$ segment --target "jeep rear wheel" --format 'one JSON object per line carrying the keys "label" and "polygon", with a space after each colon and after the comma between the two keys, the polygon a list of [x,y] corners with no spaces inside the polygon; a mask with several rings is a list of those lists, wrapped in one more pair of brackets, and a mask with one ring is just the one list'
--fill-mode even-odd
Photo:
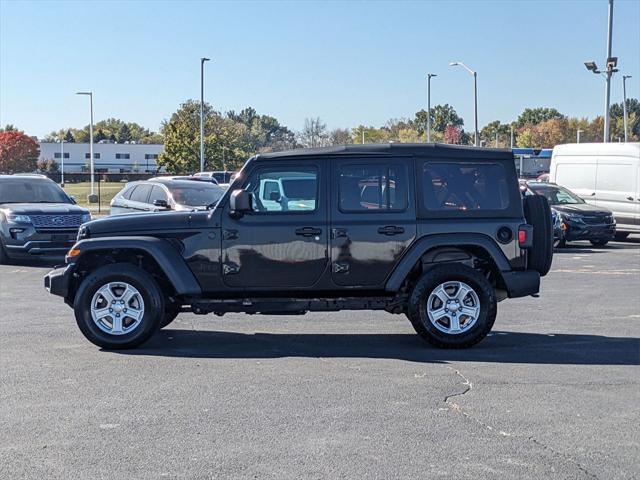
{"label": "jeep rear wheel", "polygon": [[418,281],[414,287],[408,303],[408,317],[416,332],[426,341],[440,348],[467,348],[481,341],[490,331],[495,321],[497,305],[494,289],[484,276],[470,267],[458,264],[450,264],[435,267],[425,273]]}
{"label": "jeep rear wheel", "polygon": [[81,283],[74,302],[75,317],[80,330],[89,341],[105,349],[123,349],[137,347],[146,341],[159,329],[164,313],[164,299],[158,284],[151,275],[136,266],[121,263],[101,267],[87,276]]}

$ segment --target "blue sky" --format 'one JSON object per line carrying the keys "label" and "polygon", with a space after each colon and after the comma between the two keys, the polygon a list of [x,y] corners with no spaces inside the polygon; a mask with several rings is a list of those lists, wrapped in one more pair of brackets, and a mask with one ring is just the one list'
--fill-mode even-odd
{"label": "blue sky", "polygon": [[[0,124],[11,123],[30,134],[41,136],[54,129],[88,124],[87,98],[73,95],[77,90],[93,90],[96,121],[110,116],[137,122],[155,131],[186,98],[199,98],[199,57],[206,56],[213,60],[206,66],[205,99],[223,111],[251,106],[298,130],[306,117],[319,116],[331,127],[351,127],[362,123],[381,127],[389,118],[410,117],[426,104],[426,72],[439,74],[432,82],[432,104],[451,103],[465,120],[467,130],[473,129],[472,78],[462,69],[449,67],[448,62],[459,59],[478,71],[480,126],[493,120],[512,121],[525,107],[552,106],[569,115],[593,117],[603,112],[604,80],[586,71],[582,63],[593,58],[602,67],[606,53],[607,0],[555,1],[345,2],[195,2],[183,1],[97,2],[23,2],[0,0]],[[635,76],[627,82],[628,96],[640,97],[640,0],[615,0],[613,55],[618,55],[621,72]],[[621,73],[613,77],[612,101],[622,101]]]}

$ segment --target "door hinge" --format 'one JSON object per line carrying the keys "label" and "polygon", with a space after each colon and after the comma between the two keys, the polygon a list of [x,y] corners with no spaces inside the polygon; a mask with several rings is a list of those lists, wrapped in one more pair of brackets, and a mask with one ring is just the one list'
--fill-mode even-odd
{"label": "door hinge", "polygon": [[223,239],[227,240],[236,239],[238,238],[238,230],[228,229],[223,231]]}
{"label": "door hinge", "polygon": [[230,264],[226,263],[224,264],[223,265],[223,274],[226,275],[236,274],[239,273],[239,266],[235,264]]}
{"label": "door hinge", "polygon": [[337,262],[333,264],[333,272],[336,273],[348,273],[349,269],[349,264],[347,263],[337,263]]}

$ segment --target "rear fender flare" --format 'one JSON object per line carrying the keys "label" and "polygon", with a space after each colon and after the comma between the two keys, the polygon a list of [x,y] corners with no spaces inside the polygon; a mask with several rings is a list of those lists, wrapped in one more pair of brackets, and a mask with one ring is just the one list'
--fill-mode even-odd
{"label": "rear fender flare", "polygon": [[505,271],[510,271],[511,267],[506,257],[502,251],[490,237],[482,234],[477,234],[469,233],[467,234],[440,234],[423,237],[416,241],[408,251],[403,256],[399,263],[392,272],[388,278],[385,287],[386,291],[395,292],[399,291],[404,281],[413,268],[420,260],[425,253],[434,248],[441,247],[457,247],[462,248],[471,246],[481,248],[488,252],[500,272]]}

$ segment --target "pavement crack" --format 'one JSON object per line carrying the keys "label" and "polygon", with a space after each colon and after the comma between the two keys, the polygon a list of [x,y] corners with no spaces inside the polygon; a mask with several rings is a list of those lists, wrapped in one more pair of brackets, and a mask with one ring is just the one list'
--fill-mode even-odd
{"label": "pavement crack", "polygon": [[596,480],[599,478],[568,454],[559,451],[535,438],[532,434],[528,436],[499,430],[469,413],[460,405],[452,399],[467,395],[473,388],[473,384],[469,378],[462,374],[459,370],[447,365],[447,368],[451,370],[463,381],[461,385],[465,388],[460,391],[452,393],[444,397],[444,401],[450,411],[461,414],[465,417],[475,422],[483,428],[503,437],[511,437],[519,439],[523,439],[548,452],[554,456],[572,464],[588,477]]}

